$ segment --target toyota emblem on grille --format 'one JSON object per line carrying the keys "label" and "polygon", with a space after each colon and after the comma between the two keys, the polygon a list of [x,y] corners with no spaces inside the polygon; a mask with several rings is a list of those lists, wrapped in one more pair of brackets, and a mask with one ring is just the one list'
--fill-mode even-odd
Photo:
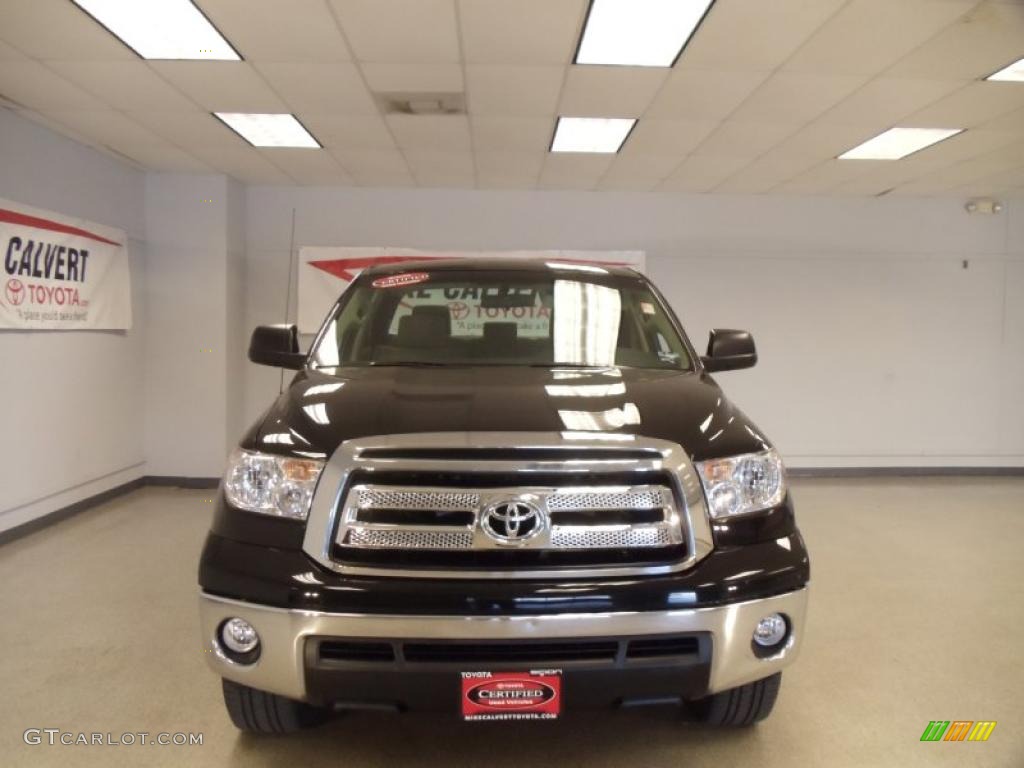
{"label": "toyota emblem on grille", "polygon": [[480,525],[486,535],[501,544],[518,544],[526,541],[540,532],[544,527],[545,522],[544,513],[533,503],[519,498],[497,502],[487,507],[482,514]]}

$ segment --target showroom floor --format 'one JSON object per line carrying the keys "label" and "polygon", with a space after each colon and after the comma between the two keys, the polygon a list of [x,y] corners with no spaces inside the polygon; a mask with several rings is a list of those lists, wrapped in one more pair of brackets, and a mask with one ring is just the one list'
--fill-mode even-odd
{"label": "showroom floor", "polygon": [[[0,765],[204,765],[487,766],[754,766],[1020,766],[1024,763],[1023,668],[1024,596],[1019,545],[1024,538],[1024,478],[970,479],[798,480],[794,483],[800,521],[812,553],[813,589],[808,633],[800,662],[786,674],[778,706],[770,719],[749,731],[715,731],[677,721],[671,709],[572,715],[555,724],[464,724],[442,717],[355,714],[302,736],[262,739],[240,736],[226,719],[217,682],[205,666],[196,628],[195,571],[214,492],[155,488],[141,490],[0,548],[0,681]],[[26,728],[54,728],[75,732],[203,732],[203,746],[28,746],[21,739]],[[918,738],[931,719],[997,720],[998,725],[987,743],[921,743]]]}

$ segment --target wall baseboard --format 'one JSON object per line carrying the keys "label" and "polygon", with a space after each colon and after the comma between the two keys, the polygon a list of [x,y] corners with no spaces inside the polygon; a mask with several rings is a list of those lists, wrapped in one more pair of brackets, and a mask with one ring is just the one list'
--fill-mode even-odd
{"label": "wall baseboard", "polygon": [[219,485],[219,478],[184,477],[172,476],[143,476],[119,485],[0,532],[0,545],[19,539],[36,531],[67,519],[79,513],[145,486],[168,487],[177,487],[191,489],[213,489]]}
{"label": "wall baseboard", "polygon": [[177,487],[191,489],[213,489],[218,487],[221,478],[213,477],[158,476],[152,475],[148,475],[143,477],[144,485],[163,487]]}
{"label": "wall baseboard", "polygon": [[787,468],[787,474],[792,477],[853,478],[886,477],[977,477],[1024,476],[1024,466],[1004,466],[984,467],[980,466],[922,467],[912,467],[886,466],[882,467],[819,467]]}

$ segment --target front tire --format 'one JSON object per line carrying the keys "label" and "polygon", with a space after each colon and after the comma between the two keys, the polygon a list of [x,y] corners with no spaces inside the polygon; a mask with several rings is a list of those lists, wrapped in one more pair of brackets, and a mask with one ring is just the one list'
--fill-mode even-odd
{"label": "front tire", "polygon": [[278,695],[256,689],[223,679],[222,683],[225,706],[233,723],[239,730],[262,734],[282,734],[293,733],[325,722],[329,711]]}
{"label": "front tire", "polygon": [[773,709],[781,684],[782,673],[780,672],[769,677],[711,695],[695,703],[694,706],[700,719],[710,725],[728,727],[746,727],[766,718]]}

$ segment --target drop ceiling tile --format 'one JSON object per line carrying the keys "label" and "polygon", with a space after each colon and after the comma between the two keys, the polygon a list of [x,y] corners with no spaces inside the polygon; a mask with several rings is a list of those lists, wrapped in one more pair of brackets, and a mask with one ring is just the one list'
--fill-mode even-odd
{"label": "drop ceiling tile", "polygon": [[962,198],[983,197],[1004,197],[1017,200],[1024,199],[1024,185],[1017,183],[1002,184],[997,180],[984,180],[950,190],[943,195]]}
{"label": "drop ceiling tile", "polygon": [[[787,181],[820,163],[824,158],[795,149],[774,149],[753,160],[736,174],[749,188],[764,191],[761,186],[771,187]],[[735,192],[739,190],[738,185],[731,189]],[[726,181],[733,181],[735,177],[731,176]]]}
{"label": "drop ceiling tile", "polygon": [[0,4],[0,38],[24,50],[34,58],[45,60],[54,59],[89,60],[136,60],[136,54],[68,0],[3,0]]}
{"label": "drop ceiling tile", "polygon": [[558,110],[560,115],[608,117],[639,117],[645,111],[668,76],[669,70],[663,68],[610,66],[569,66]]}
{"label": "drop ceiling tile", "polygon": [[745,157],[752,159],[764,153],[801,128],[799,123],[742,122],[729,119],[719,124],[715,129],[695,150],[697,154],[738,158]]}
{"label": "drop ceiling tile", "polygon": [[340,114],[367,115],[377,114],[377,107],[365,86],[354,63],[340,62],[269,62],[254,65],[291,111],[296,112],[303,111]]}
{"label": "drop ceiling tile", "polygon": [[165,142],[159,142],[133,148],[130,156],[148,170],[171,172],[208,173],[214,170],[210,166],[184,151]]}
{"label": "drop ceiling tile", "polygon": [[744,195],[765,194],[779,183],[773,180],[759,177],[748,177],[741,173],[728,179],[715,187],[713,191],[717,194]]}
{"label": "drop ceiling tile", "polygon": [[601,179],[597,188],[604,190],[640,191],[650,191],[668,177],[679,164],[679,159],[674,156],[654,155],[636,153],[629,155],[620,154],[613,162],[611,166]]}
{"label": "drop ceiling tile", "polygon": [[545,153],[541,151],[528,152],[524,151],[478,151],[475,156],[477,172],[482,180],[486,178],[512,178],[531,179],[531,184],[535,182],[541,171],[545,160]]}
{"label": "drop ceiling tile", "polygon": [[241,142],[237,145],[228,147],[215,147],[201,146],[192,148],[188,151],[200,160],[218,171],[229,175],[240,181],[252,184],[265,184],[288,185],[295,183],[293,179],[273,163],[261,155],[258,150]]}
{"label": "drop ceiling tile", "polygon": [[667,120],[643,118],[638,121],[619,155],[627,156],[633,154],[656,155],[681,159],[692,151],[718,127],[718,121],[708,120]]}
{"label": "drop ceiling tile", "polygon": [[198,152],[209,152],[214,153],[250,147],[244,140],[211,114],[202,111],[180,112],[148,111],[144,112],[135,111],[126,113],[129,118],[170,142],[194,154]]}
{"label": "drop ceiling tile", "polygon": [[537,189],[537,178],[521,172],[515,172],[508,175],[483,174],[477,173],[477,188],[484,190],[508,190],[531,191]]}
{"label": "drop ceiling tile", "polygon": [[0,40],[0,61],[19,60],[25,60],[27,57],[14,47]]}
{"label": "drop ceiling tile", "polygon": [[405,156],[417,184],[422,187],[450,187],[471,188],[475,186],[473,159],[469,152],[436,151],[405,151]]}
{"label": "drop ceiling tile", "polygon": [[259,150],[260,154],[275,166],[279,168],[300,185],[349,185],[352,180],[332,154],[326,150],[306,148],[269,148]]}
{"label": "drop ceiling tile", "polygon": [[198,106],[160,76],[142,60],[129,61],[54,61],[49,63],[50,67],[62,76],[98,97],[114,108],[124,110],[163,110],[168,111],[197,109]]}
{"label": "drop ceiling tile", "polygon": [[207,61],[153,61],[149,64],[162,76],[204,108],[215,112],[238,112],[267,113],[288,112],[287,107],[251,65],[245,62]]}
{"label": "drop ceiling tile", "polygon": [[785,194],[797,194],[801,195],[820,194],[825,194],[837,185],[850,181],[866,173],[873,167],[877,167],[881,161],[860,161],[856,163],[831,159],[802,172],[788,181],[781,184],[773,190]]}
{"label": "drop ceiling tile", "polygon": [[566,68],[557,66],[468,65],[466,69],[468,110],[473,115],[491,115],[529,117],[555,115],[559,95]]}
{"label": "drop ceiling tile", "polygon": [[699,70],[686,67],[684,63],[673,71],[645,114],[645,118],[709,120],[720,120],[728,116],[756,88],[768,77],[769,71],[725,71]]}
{"label": "drop ceiling tile", "polygon": [[993,119],[978,127],[987,130],[1024,133],[1024,109],[1018,109],[1014,111]]}
{"label": "drop ceiling tile", "polygon": [[430,63],[459,62],[460,54],[453,0],[344,0],[330,0],[357,59],[364,62]]}
{"label": "drop ceiling tile", "polygon": [[468,63],[519,64],[567,64],[573,56],[586,7],[584,0],[458,0],[465,59]]}
{"label": "drop ceiling tile", "polygon": [[1024,107],[1024,86],[1018,83],[1006,82],[974,82],[920,110],[909,115],[902,121],[909,125],[968,128],[976,127]]}
{"label": "drop ceiling tile", "polygon": [[779,66],[816,29],[843,5],[846,0],[772,0],[768,2],[750,2],[746,0],[717,0],[686,47],[681,60],[685,66],[701,69],[734,70],[770,70]]}
{"label": "drop ceiling tile", "polygon": [[867,172],[850,181],[841,183],[830,190],[829,195],[876,196],[886,194],[915,176],[915,172],[900,168],[887,167]]}
{"label": "drop ceiling tile", "polygon": [[322,62],[348,60],[351,55],[329,8],[323,0],[289,0],[284,7],[280,0],[201,0],[202,9],[211,20],[246,60],[256,62],[270,61],[285,62]]}
{"label": "drop ceiling tile", "polygon": [[27,108],[44,111],[48,109],[76,110],[102,110],[108,106],[99,99],[55,73],[41,63],[31,60],[7,61],[0,68],[0,95]]}
{"label": "drop ceiling tile", "polygon": [[370,149],[395,150],[395,143],[383,118],[378,115],[365,115],[355,116],[301,112],[298,116],[301,121],[323,146],[331,149],[354,150]]}
{"label": "drop ceiling tile", "polygon": [[1024,11],[1021,6],[983,2],[894,64],[887,73],[895,76],[960,79],[966,81],[985,77],[1024,55]]}
{"label": "drop ceiling tile", "polygon": [[421,92],[448,93],[462,92],[464,88],[462,69],[459,64],[423,64],[363,63],[361,68],[371,91],[379,93],[396,92]]}
{"label": "drop ceiling tile", "polygon": [[[840,185],[835,188],[837,192],[847,194],[874,195],[898,187],[955,164],[1020,142],[1019,135],[981,131],[967,131],[956,136],[913,154],[901,160],[882,164],[872,163],[879,166],[849,182]],[[843,161],[857,163],[872,161]]]}
{"label": "drop ceiling tile", "polygon": [[553,153],[546,156],[538,184],[539,189],[576,189],[587,190],[595,188],[600,179],[607,171],[614,159],[615,155],[606,155],[567,153]]}
{"label": "drop ceiling tile", "polygon": [[543,152],[548,149],[553,135],[554,119],[547,117],[526,118],[473,116],[470,120],[475,151],[506,151]]}
{"label": "drop ceiling tile", "polygon": [[45,113],[48,117],[96,143],[102,144],[129,155],[135,147],[148,145],[165,143],[160,137],[132,120],[123,113],[112,110],[71,110],[67,111],[51,110]]}
{"label": "drop ceiling tile", "polygon": [[703,192],[710,191],[749,163],[747,158],[738,158],[692,155],[676,168],[657,188],[662,191],[675,192]]}
{"label": "drop ceiling tile", "polygon": [[414,186],[414,180],[403,156],[398,150],[372,149],[363,150],[334,150],[332,153],[356,183],[362,186]]}
{"label": "drop ceiling tile", "polygon": [[808,122],[839,102],[866,82],[867,77],[856,75],[825,75],[788,72],[781,72],[773,75],[760,85],[729,117],[734,120],[748,121]]}
{"label": "drop ceiling tile", "polygon": [[934,170],[952,163],[970,159],[1004,148],[1020,141],[1020,134],[975,129],[966,131],[913,154],[898,162],[922,172]]}
{"label": "drop ceiling tile", "polygon": [[840,154],[877,134],[882,129],[866,128],[858,126],[836,126],[815,122],[797,131],[779,142],[761,156],[766,158],[765,162],[792,166],[792,176],[818,164],[833,160]]}
{"label": "drop ceiling tile", "polygon": [[806,72],[813,74],[848,74],[873,75],[879,73],[926,41],[972,8],[978,0],[852,0],[834,15],[782,65],[782,70]]}
{"label": "drop ceiling tile", "polygon": [[1024,165],[1024,144],[1015,144],[929,172],[901,187],[904,192],[920,191],[925,192],[944,191],[1009,172]]}
{"label": "drop ceiling tile", "polygon": [[886,77],[874,78],[817,118],[820,122],[832,125],[868,125],[877,127],[879,132],[893,126],[908,115],[963,87],[963,82],[955,80],[940,80]]}
{"label": "drop ceiling tile", "polygon": [[405,150],[436,151],[469,151],[471,145],[468,121],[465,115],[415,115],[393,114],[385,117],[399,147]]}

